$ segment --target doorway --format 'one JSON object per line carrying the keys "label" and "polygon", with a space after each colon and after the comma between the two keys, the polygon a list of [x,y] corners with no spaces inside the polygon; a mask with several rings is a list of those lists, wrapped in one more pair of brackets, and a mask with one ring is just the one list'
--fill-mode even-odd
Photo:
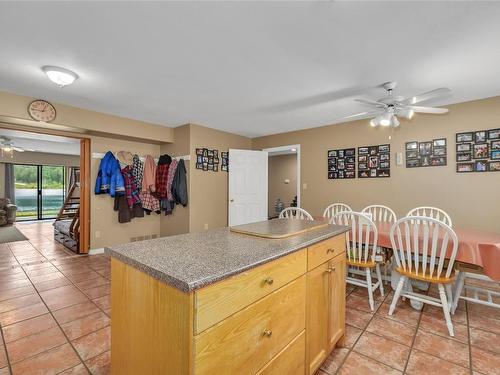
{"label": "doorway", "polygon": [[90,139],[56,131],[44,130],[34,130],[12,124],[0,123],[0,138],[4,147],[0,155],[0,197],[5,197],[18,206],[16,220],[26,225],[26,220],[54,220],[54,239],[77,253],[88,253],[90,236]]}
{"label": "doorway", "polygon": [[15,191],[15,205],[17,206],[16,217],[16,221],[37,220],[55,219],[57,216],[64,202],[66,194],[65,166],[18,164],[13,164]]}
{"label": "doorway", "polygon": [[268,155],[268,219],[278,218],[280,212],[285,208],[290,207],[300,207],[300,145],[291,145],[265,149],[262,151],[267,151]]}

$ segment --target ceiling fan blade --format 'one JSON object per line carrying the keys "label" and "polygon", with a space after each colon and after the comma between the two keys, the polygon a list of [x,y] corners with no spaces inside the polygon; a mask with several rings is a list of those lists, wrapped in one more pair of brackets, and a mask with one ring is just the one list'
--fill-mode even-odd
{"label": "ceiling fan blade", "polygon": [[410,105],[426,101],[435,97],[451,93],[451,89],[444,87],[440,88],[438,88],[421,94],[416,96],[405,99],[402,103],[402,104],[406,104]]}
{"label": "ceiling fan blade", "polygon": [[25,150],[21,148],[13,146],[10,147],[15,151],[20,152],[24,152]]}
{"label": "ceiling fan blade", "polygon": [[386,106],[386,105],[382,103],[370,100],[362,99],[356,99],[354,100],[363,104],[368,105],[374,107],[372,106],[383,108],[387,107]]}
{"label": "ceiling fan blade", "polygon": [[450,111],[446,108],[428,107],[418,106],[406,106],[405,108],[411,109],[415,112],[420,113],[439,114],[443,114],[448,112]]}
{"label": "ceiling fan blade", "polygon": [[340,120],[348,120],[363,119],[373,117],[378,115],[382,112],[380,111],[367,111],[359,113],[352,115],[346,116],[339,119]]}

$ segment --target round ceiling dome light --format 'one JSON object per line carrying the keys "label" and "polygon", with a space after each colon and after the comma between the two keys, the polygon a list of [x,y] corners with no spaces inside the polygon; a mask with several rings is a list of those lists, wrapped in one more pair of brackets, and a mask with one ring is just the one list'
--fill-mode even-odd
{"label": "round ceiling dome light", "polygon": [[43,66],[42,69],[51,81],[58,85],[59,87],[63,87],[72,84],[75,80],[79,78],[77,74],[70,70],[64,68],[53,66]]}

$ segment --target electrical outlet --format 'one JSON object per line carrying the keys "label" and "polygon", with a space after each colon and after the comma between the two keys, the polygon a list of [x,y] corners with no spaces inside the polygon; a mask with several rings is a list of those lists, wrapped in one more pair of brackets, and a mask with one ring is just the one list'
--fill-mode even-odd
{"label": "electrical outlet", "polygon": [[303,183],[303,190],[307,190],[308,185],[306,184],[308,183]]}
{"label": "electrical outlet", "polygon": [[95,238],[100,238],[101,236],[101,232],[99,231],[95,231]]}
{"label": "electrical outlet", "polygon": [[208,228],[208,223],[205,223],[204,225],[204,229],[207,230],[208,230],[209,226]]}

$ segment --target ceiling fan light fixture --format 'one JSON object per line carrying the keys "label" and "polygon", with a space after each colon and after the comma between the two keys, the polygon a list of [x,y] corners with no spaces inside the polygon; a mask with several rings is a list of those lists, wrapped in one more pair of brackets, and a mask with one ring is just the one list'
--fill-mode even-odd
{"label": "ceiling fan light fixture", "polygon": [[393,114],[389,112],[385,112],[381,117],[379,121],[379,124],[382,126],[390,126],[392,121]]}
{"label": "ceiling fan light fixture", "polygon": [[378,121],[377,123],[376,118],[372,119],[370,121],[370,126],[375,127],[378,125]]}
{"label": "ceiling fan light fixture", "polygon": [[74,72],[70,70],[63,68],[55,66],[43,66],[42,69],[49,79],[60,87],[63,87],[71,84],[80,77]]}

